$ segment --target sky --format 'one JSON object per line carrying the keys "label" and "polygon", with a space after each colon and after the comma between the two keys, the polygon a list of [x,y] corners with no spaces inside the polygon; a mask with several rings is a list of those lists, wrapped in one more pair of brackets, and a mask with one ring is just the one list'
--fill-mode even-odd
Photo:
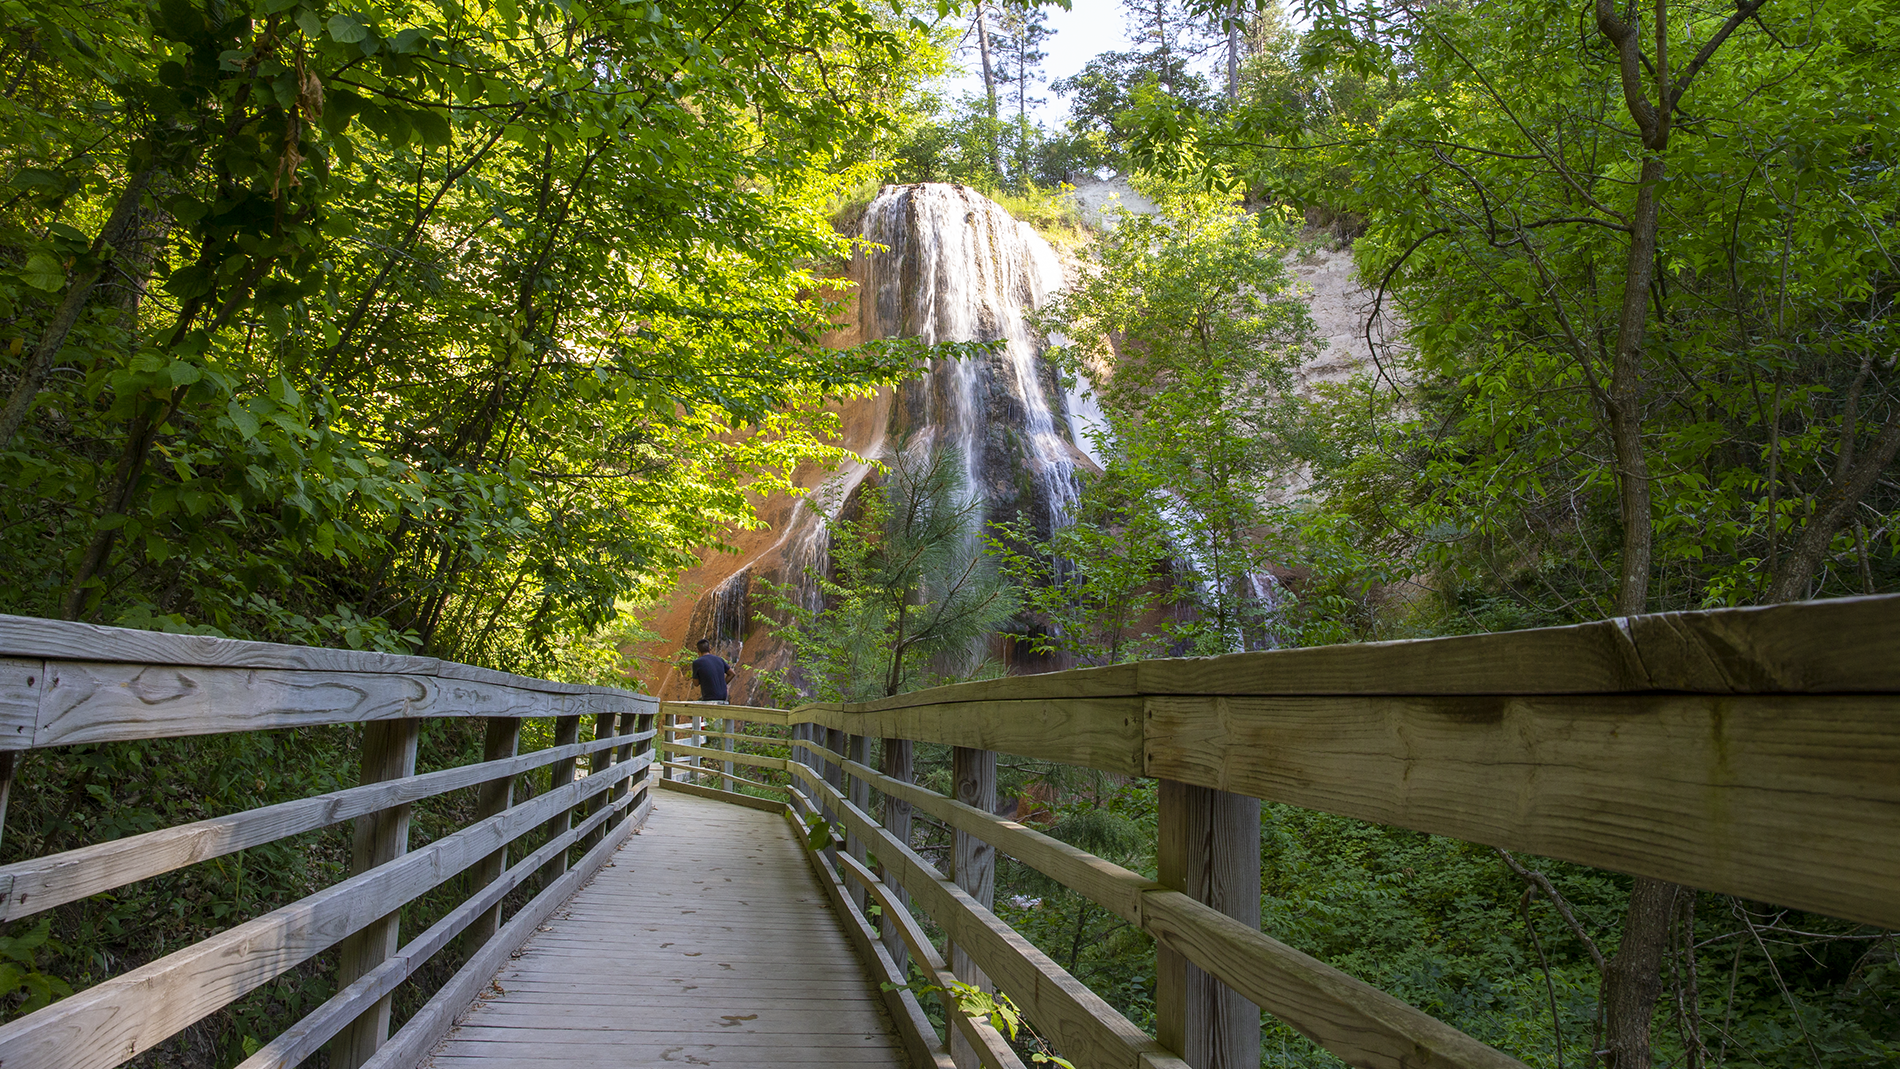
{"label": "sky", "polygon": [[[1128,50],[1130,46],[1121,0],[1072,0],[1072,9],[1067,11],[1055,6],[1045,8],[1047,25],[1055,32],[1042,46],[1048,57],[1042,65],[1046,80],[1036,94],[1047,99],[1045,103],[1032,109],[1032,115],[1048,126],[1059,125],[1068,115],[1068,102],[1047,87],[1049,83],[1079,72],[1095,56],[1103,52]],[[982,93],[980,61],[973,45],[957,58],[969,71],[963,76],[952,80],[952,96]]]}

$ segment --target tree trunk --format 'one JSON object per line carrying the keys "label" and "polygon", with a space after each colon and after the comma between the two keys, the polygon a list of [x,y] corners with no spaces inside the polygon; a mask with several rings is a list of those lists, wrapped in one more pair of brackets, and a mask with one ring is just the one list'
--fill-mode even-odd
{"label": "tree trunk", "polygon": [[[1765,601],[1770,604],[1807,598],[1813,574],[1827,554],[1835,535],[1845,528],[1855,509],[1900,452],[1900,409],[1896,409],[1871,449],[1842,466],[1826,493],[1822,495],[1796,543],[1777,568]],[[1843,436],[1855,434],[1850,425]]]}
{"label": "tree trunk", "polygon": [[1604,1024],[1603,1048],[1605,1069],[1646,1069],[1651,1063],[1651,1028],[1655,1006],[1663,988],[1661,970],[1678,893],[1692,893],[1670,882],[1639,876],[1633,885],[1620,945],[1606,967],[1601,988]]}
{"label": "tree trunk", "polygon": [[1646,156],[1641,170],[1636,205],[1631,221],[1632,233],[1608,395],[1608,413],[1618,488],[1622,538],[1617,605],[1618,615],[1633,615],[1645,612],[1653,549],[1650,480],[1642,439],[1644,404],[1642,373],[1650,287],[1653,279],[1659,221],[1658,190],[1666,169],[1660,154]]}
{"label": "tree trunk", "polygon": [[8,445],[23,423],[31,406],[56,360],[65,340],[86,306],[94,288],[108,268],[111,254],[115,252],[114,238],[123,239],[137,215],[141,198],[155,171],[148,169],[132,177],[92,246],[88,265],[69,279],[64,297],[49,319],[21,376],[0,415],[0,449]]}
{"label": "tree trunk", "polygon": [[1227,14],[1229,20],[1227,30],[1226,59],[1229,100],[1238,102],[1239,94],[1239,63],[1240,39],[1238,26],[1239,4],[1231,4]]}
{"label": "tree trunk", "polygon": [[993,69],[986,17],[986,4],[978,3],[976,13],[976,25],[987,100],[987,113],[990,121],[989,134],[990,161],[993,171],[1000,180],[1001,175],[1000,160],[1000,148],[996,135],[996,122],[998,118],[998,97]]}

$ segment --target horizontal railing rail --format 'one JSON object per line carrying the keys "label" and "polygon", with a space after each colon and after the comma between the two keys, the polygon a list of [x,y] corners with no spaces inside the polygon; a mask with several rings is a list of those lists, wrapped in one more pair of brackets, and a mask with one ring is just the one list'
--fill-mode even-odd
{"label": "horizontal railing rail", "polygon": [[[1180,1053],[1182,1009],[1158,1008],[1166,1046],[1145,1049],[1120,1014],[1074,994],[1074,980],[1008,929],[871,816],[870,791],[882,795],[885,811],[919,809],[967,841],[979,841],[1047,875],[1155,937],[1159,949],[1282,1019],[1352,1065],[1506,1067],[1517,1061],[1205,904],[1204,895],[1141,876],[1029,829],[869,767],[868,739],[946,744],[962,753],[997,752],[1163,780],[1214,798],[1266,799],[1900,929],[1900,652],[1900,595],[1644,617],[1521,632],[1155,661],[952,685],[859,704],[813,704],[789,711],[664,703],[662,713],[711,715],[788,728],[803,759],[745,757],[688,742],[663,741],[684,774],[704,779],[704,761],[730,761],[795,777],[781,792],[794,808],[840,822],[852,841],[824,863],[890,916],[903,891],[1078,1064],[1149,1064]],[[930,975],[935,968],[898,926],[885,933]],[[882,882],[882,898],[857,875],[860,868]],[[1179,820],[1224,819],[1188,811]]]}
{"label": "horizontal railing rail", "polygon": [[[1060,1053],[1083,1065],[1198,1066],[1244,1014],[1212,1026],[1204,1004],[1263,1006],[1352,1065],[1507,1069],[1515,1060],[1259,931],[1245,859],[1258,860],[1256,799],[1272,800],[1900,929],[1900,596],[1652,616],[1516,633],[1146,662],[964,684],[863,703],[780,710],[657,701],[621,690],[555,683],[421,658],[149,633],[0,616],[0,816],[22,750],[346,723],[363,726],[362,776],[357,786],[0,866],[0,920],[25,918],[208,860],[353,820],[357,854],[345,880],[0,1026],[0,1065],[114,1067],[329,949],[338,952],[337,994],[243,1063],[243,1069],[295,1065],[327,1046],[335,1069],[408,1069],[519,944],[645,818],[649,783],[835,825],[839,842],[813,854],[814,866],[920,1064],[948,1065],[945,1043],[996,1069],[1022,1064],[997,1030],[939,990],[950,1035],[939,1041],[908,983],[912,966],[938,990],[966,978],[1004,991]],[[1161,985],[1151,1037],[993,914],[983,873],[998,850],[1083,895],[1155,939]],[[997,752],[1161,780],[1160,878],[1151,879],[991,813]],[[483,718],[487,734],[482,762],[416,775],[418,726],[431,717]],[[468,960],[394,1036],[388,1032],[390,996],[459,938]],[[408,808],[453,790],[478,792],[473,821],[411,851]],[[912,783],[909,746],[918,741],[955,749],[957,799]],[[403,906],[465,874],[467,894],[405,943],[395,926]],[[951,830],[953,863],[932,864],[909,841],[912,809]],[[551,718],[551,747],[517,753],[522,723]],[[516,780],[546,770],[548,787],[517,803]],[[531,886],[539,893],[507,918],[502,903]],[[942,949],[928,943],[922,917],[948,936]]]}
{"label": "horizontal railing rail", "polygon": [[[72,745],[342,724],[363,725],[362,775],[357,786],[0,865],[0,920],[17,920],[209,860],[349,822],[355,823],[356,856],[342,881],[0,1026],[0,1066],[99,1069],[124,1063],[326,951],[339,953],[336,994],[245,1060],[241,1069],[296,1066],[327,1046],[332,1069],[407,1069],[429,1050],[518,946],[602,864],[647,815],[657,700],[626,691],[541,680],[425,658],[180,636],[0,615],[0,815],[22,751]],[[424,718],[473,718],[486,722],[483,760],[416,775],[416,749]],[[389,1032],[390,997],[431,959],[460,940],[466,961],[393,1036]],[[470,788],[477,792],[475,819],[425,845],[409,849],[410,807]],[[434,924],[405,941],[397,926],[402,908],[460,878],[467,890]],[[520,732],[530,718],[550,719],[553,746],[518,754]],[[517,802],[516,781],[545,772],[546,787]],[[505,899],[531,889],[534,895],[504,918]],[[527,842],[526,855],[509,864],[509,848]],[[593,739],[581,740],[585,718],[592,717]]]}

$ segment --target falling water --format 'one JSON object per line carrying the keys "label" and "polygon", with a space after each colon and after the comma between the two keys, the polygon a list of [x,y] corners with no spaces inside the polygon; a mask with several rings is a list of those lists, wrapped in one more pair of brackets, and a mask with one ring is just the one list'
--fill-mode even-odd
{"label": "falling water", "polygon": [[1030,326],[1026,318],[1062,285],[1062,265],[1046,241],[991,200],[960,185],[922,184],[887,187],[867,210],[860,236],[873,245],[855,266],[861,283],[861,318],[867,337],[915,337],[927,343],[976,341],[1002,343],[993,356],[969,360],[934,359],[921,379],[900,388],[892,419],[896,438],[919,450],[956,449],[965,460],[965,500],[983,499],[988,519],[1026,514],[1045,532],[1068,522],[1078,495],[1073,444],[1051,409],[1049,393],[1058,389],[1054,375],[1041,358],[1046,342]]}

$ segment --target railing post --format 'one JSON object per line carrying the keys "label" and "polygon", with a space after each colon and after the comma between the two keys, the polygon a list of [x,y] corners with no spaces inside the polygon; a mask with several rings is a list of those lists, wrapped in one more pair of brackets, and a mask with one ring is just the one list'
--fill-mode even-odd
{"label": "railing post", "polygon": [[[730,753],[736,751],[736,740],[730,736],[738,734],[738,720],[729,717],[724,720],[724,728],[727,737],[722,739],[722,749]],[[734,780],[735,763],[730,759],[723,761],[723,789],[736,792],[737,786]]]}
{"label": "railing post", "polygon": [[[863,765],[869,765],[869,737],[853,734],[847,736],[844,754],[850,761]],[[849,779],[848,800],[861,811],[869,811],[869,785],[862,777],[853,775]],[[865,842],[853,833],[847,836],[847,851],[851,857],[862,863],[868,858]],[[868,891],[863,885],[854,881],[847,881],[856,906],[861,914],[865,912],[869,901]]]}
{"label": "railing post", "polygon": [[[884,738],[880,744],[880,771],[885,775],[905,783],[914,782],[914,745],[910,739]],[[911,841],[912,804],[907,800],[887,795],[883,796],[881,823],[899,842],[909,845]],[[893,918],[886,916],[880,921],[880,934],[887,951],[897,964],[900,975],[907,975],[908,949]],[[899,907],[908,907],[908,892],[894,880],[886,879],[886,887]],[[877,871],[881,879],[886,877],[884,866],[880,864]]]}
{"label": "railing post", "polygon": [[[483,762],[503,760],[516,756],[522,720],[510,717],[487,717]],[[479,786],[474,821],[481,821],[506,811],[513,803],[514,776],[509,776],[485,782]],[[508,848],[504,846],[481,860],[470,869],[469,892],[472,896],[504,873],[507,866]],[[464,954],[472,954],[499,929],[501,904],[497,904],[472,923],[463,935]]]}
{"label": "railing post", "polygon": [[[574,746],[578,741],[581,716],[567,715],[556,718],[553,747]],[[574,781],[578,759],[570,757],[558,761],[551,766],[549,777],[549,792],[562,788]],[[550,840],[563,834],[571,827],[572,809],[562,810],[547,821],[544,831],[546,839]],[[543,866],[540,875],[544,883],[566,873],[568,866],[568,851],[563,851],[553,857]]]}
{"label": "railing post", "polygon": [[[647,769],[639,775],[639,789],[629,808],[630,812],[644,802],[654,771],[650,764]],[[633,718],[636,732],[644,732],[655,729],[659,718],[655,713],[634,713]],[[656,752],[656,738],[650,738],[633,744],[630,759]]]}
{"label": "railing post", "polygon": [[[364,727],[359,783],[366,783],[405,778],[414,774],[420,723],[418,718],[367,722]],[[393,860],[407,852],[411,807],[406,803],[354,821],[354,837],[350,875],[357,875]],[[392,955],[398,947],[400,910],[381,918],[343,940],[339,946],[338,989],[358,979]],[[329,1063],[335,1069],[356,1069],[370,1059],[387,1038],[391,999],[386,996],[348,1025],[331,1041]]]}
{"label": "railing post", "polygon": [[[613,737],[613,730],[618,714],[614,712],[602,712],[595,715],[594,741]],[[614,750],[610,748],[595,751],[590,755],[589,775],[604,772],[614,761]],[[583,818],[591,815],[600,807],[608,804],[608,798],[603,794],[597,794],[590,800],[577,807],[577,815]],[[605,827],[597,827],[579,843],[583,853],[598,843],[605,834]]]}
{"label": "railing post", "polygon": [[[1257,799],[1164,779],[1159,784],[1157,847],[1160,882],[1255,928],[1260,924],[1260,804]],[[1257,1069],[1260,1063],[1260,1008],[1177,954],[1157,946],[1156,1034],[1161,1043],[1179,1053],[1195,1069]]]}
{"label": "railing post", "polygon": [[[676,712],[663,714],[660,720],[660,741],[667,743],[679,743],[678,726],[681,716]],[[688,778],[686,774],[669,767],[664,767],[661,772],[662,778],[669,780],[675,779],[677,773],[679,779],[684,780]],[[684,757],[669,748],[665,752],[665,759],[676,764],[684,762]]]}
{"label": "railing post", "polygon": [[[960,830],[953,834],[953,880],[986,909],[994,903],[995,849],[989,844]],[[994,813],[996,806],[996,754],[992,751],[955,747],[953,753],[953,775],[957,800],[987,813]],[[961,948],[951,943],[947,956],[953,972],[959,979],[991,992],[994,985]],[[949,1030],[951,1053],[959,1069],[979,1069],[979,1058],[959,1029]]]}
{"label": "railing post", "polygon": [[[841,794],[845,792],[842,777],[842,767],[829,757],[825,757],[822,764],[822,779]],[[845,752],[846,733],[841,729],[826,728],[824,734],[824,747],[832,753],[841,754]],[[834,872],[840,872],[836,858],[837,847],[833,844],[825,849],[826,860]],[[838,815],[827,802],[822,807],[826,821],[835,821]]]}
{"label": "railing post", "polygon": [[[632,709],[618,713],[616,733],[621,734],[630,734],[634,732],[637,715]],[[633,785],[630,779],[622,779],[608,793],[606,804],[616,804],[629,795]],[[615,764],[625,763],[632,758],[635,743],[626,743],[613,748],[613,760]],[[609,817],[605,826],[610,829],[625,819],[626,813],[624,809],[619,815]]]}
{"label": "railing post", "polygon": [[[790,724],[790,748],[791,760],[811,768],[815,768],[811,752],[806,745],[811,741],[814,725],[808,722]],[[807,815],[804,811],[804,805],[798,793],[790,793],[794,809],[799,811],[801,819]],[[797,789],[800,782],[797,777],[788,771],[788,788]]]}

